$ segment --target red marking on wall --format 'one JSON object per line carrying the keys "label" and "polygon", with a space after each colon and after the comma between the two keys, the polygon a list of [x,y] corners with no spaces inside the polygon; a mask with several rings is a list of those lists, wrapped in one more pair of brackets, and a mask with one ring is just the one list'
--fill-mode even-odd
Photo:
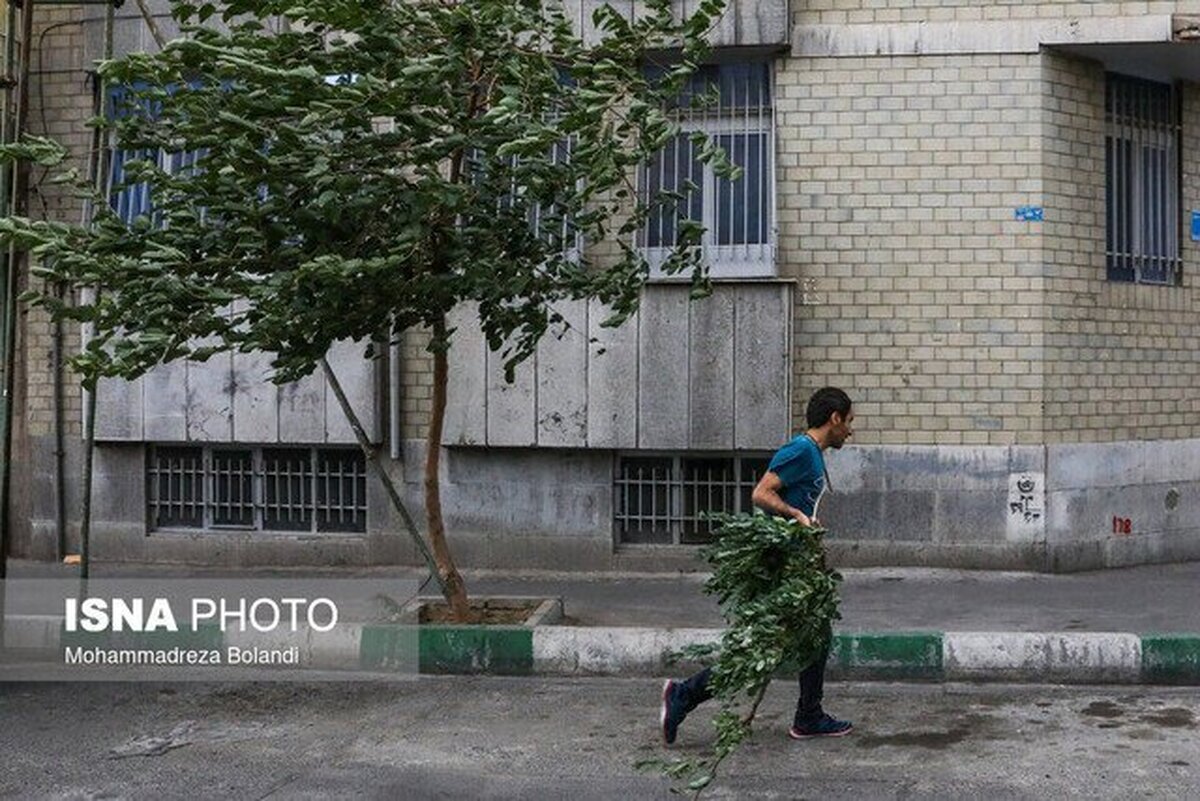
{"label": "red marking on wall", "polygon": [[1114,516],[1112,519],[1112,529],[1114,534],[1128,535],[1132,533],[1132,522],[1130,518],[1125,518]]}

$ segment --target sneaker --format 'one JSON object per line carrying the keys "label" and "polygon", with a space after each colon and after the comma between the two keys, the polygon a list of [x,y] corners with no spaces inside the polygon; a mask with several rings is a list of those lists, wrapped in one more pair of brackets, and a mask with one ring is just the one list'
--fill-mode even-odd
{"label": "sneaker", "polygon": [[678,726],[686,716],[688,711],[683,694],[683,689],[674,680],[665,680],[662,692],[661,727],[664,744],[671,745],[676,739]]}
{"label": "sneaker", "polygon": [[850,734],[854,728],[849,721],[838,720],[826,714],[814,722],[801,726],[792,725],[788,733],[791,738],[799,740],[820,737],[838,737]]}

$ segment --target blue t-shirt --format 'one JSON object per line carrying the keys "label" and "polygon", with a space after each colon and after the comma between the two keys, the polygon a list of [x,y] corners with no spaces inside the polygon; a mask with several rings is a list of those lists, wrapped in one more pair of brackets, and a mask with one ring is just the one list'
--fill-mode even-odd
{"label": "blue t-shirt", "polygon": [[809,517],[813,517],[821,496],[825,489],[825,467],[821,450],[811,438],[802,433],[791,440],[776,452],[769,465],[769,470],[779,476],[783,485],[781,496],[790,505],[800,510]]}

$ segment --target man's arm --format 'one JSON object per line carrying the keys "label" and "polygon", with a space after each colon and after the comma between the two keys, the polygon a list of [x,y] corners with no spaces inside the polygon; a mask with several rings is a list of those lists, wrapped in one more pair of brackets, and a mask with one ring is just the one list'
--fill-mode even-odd
{"label": "man's arm", "polygon": [[815,522],[800,510],[786,503],[781,494],[784,485],[778,474],[767,470],[754,489],[751,498],[754,505],[768,513],[793,519],[805,526],[813,526]]}

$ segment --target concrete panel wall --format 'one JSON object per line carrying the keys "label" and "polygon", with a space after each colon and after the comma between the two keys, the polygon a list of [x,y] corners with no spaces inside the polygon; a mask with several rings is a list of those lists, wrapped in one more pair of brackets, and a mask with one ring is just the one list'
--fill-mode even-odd
{"label": "concrete panel wall", "polygon": [[[380,394],[381,366],[379,361],[367,358],[365,342],[339,341],[332,346],[327,357],[351,408],[363,426],[368,439],[373,442],[381,442],[380,409]],[[325,394],[325,413],[323,441],[331,443],[352,443],[357,441],[353,430],[328,381],[321,377]]]}
{"label": "concrete panel wall", "polygon": [[[687,440],[697,449],[730,450],[734,449],[737,420],[734,400],[736,392],[735,315],[735,296],[731,293],[720,293],[709,298],[703,303],[689,304],[690,350],[687,365],[687,377],[683,385],[689,389],[687,421],[690,427]],[[786,349],[779,350],[786,357]]]}
{"label": "concrete panel wall", "polygon": [[143,403],[143,378],[131,382],[120,379],[107,378],[99,381],[96,398],[96,430],[103,433],[108,440],[141,441],[143,437],[144,416]]}
{"label": "concrete panel wall", "polygon": [[587,382],[588,350],[587,335],[587,301],[567,301],[556,305],[557,311],[563,315],[565,327],[550,334],[539,343],[537,355],[538,370],[536,375],[537,411],[537,441],[548,446],[569,447],[585,447],[587,435]]}
{"label": "concrete panel wall", "polygon": [[203,362],[189,361],[186,365],[186,402],[187,440],[195,442],[228,442],[232,440],[234,427],[233,422],[234,401],[233,380],[233,362],[231,353],[221,353]]}
{"label": "concrete panel wall", "polygon": [[1055,569],[1068,570],[1097,564],[1118,565],[1200,558],[1200,439],[1166,441],[1137,441],[1049,445],[1047,449],[1047,539],[1055,553]]}
{"label": "concrete panel wall", "polygon": [[761,448],[778,439],[780,431],[787,431],[790,423],[788,405],[779,401],[790,396],[791,361],[788,356],[791,332],[791,299],[789,294],[770,291],[760,285],[744,285],[736,288],[734,305],[736,317],[732,378],[734,391],[733,425],[734,429],[734,447],[741,449]]}
{"label": "concrete panel wall", "polygon": [[[147,441],[174,442],[186,441],[188,437],[187,416],[187,365],[182,360],[155,366],[142,377],[142,404],[144,418],[143,433]],[[101,442],[108,439],[108,432],[97,426],[96,439]]]}
{"label": "concrete panel wall", "polygon": [[487,394],[486,368],[488,352],[486,342],[478,323],[477,312],[472,304],[462,304],[450,314],[446,323],[453,331],[447,387],[447,405],[444,424],[445,443],[461,445],[482,445],[486,443],[487,420],[486,398]]}
{"label": "concrete panel wall", "polygon": [[671,286],[649,286],[643,295],[639,321],[639,367],[637,388],[638,406],[638,447],[654,449],[683,449],[688,447],[690,430],[689,353],[689,299],[687,293]]}
{"label": "concrete panel wall", "polygon": [[269,355],[260,353],[244,354],[238,353],[233,355],[233,440],[239,442],[279,442],[280,415],[279,410],[280,388],[269,380],[272,371]]}
{"label": "concrete panel wall", "polygon": [[640,326],[640,315],[636,314],[621,327],[606,327],[601,324],[611,315],[611,310],[594,300],[588,306],[587,423],[587,445],[592,448],[635,448],[637,443],[637,393],[629,390],[637,385],[639,372],[638,355],[638,333]]}
{"label": "concrete panel wall", "polygon": [[686,284],[656,284],[646,287],[638,314],[617,329],[600,325],[610,314],[598,304],[564,304],[560,310],[571,327],[546,335],[534,356],[518,367],[513,384],[504,381],[502,353],[488,351],[479,334],[479,321],[465,308],[455,313],[455,344],[451,349],[447,415],[443,441],[445,445],[674,450],[773,449],[789,437],[789,373],[791,284],[782,282],[718,283],[710,297],[692,302]]}
{"label": "concrete panel wall", "polygon": [[[976,447],[850,446],[827,454],[833,492],[823,498],[819,515],[830,531],[828,547],[836,565],[905,565],[1065,571],[1200,558],[1200,440],[1175,443],[1138,442],[1049,446]],[[465,566],[593,570],[701,567],[689,548],[616,548],[613,539],[613,455],[593,450],[451,448],[442,460],[444,513],[456,555]],[[415,564],[418,558],[398,517],[375,479],[368,480],[368,532],[364,535],[298,535],[278,533],[146,532],[144,447],[137,444],[109,444],[97,448],[93,552],[102,560],[180,562],[199,564]],[[50,557],[54,548],[52,472],[38,469],[29,501],[29,534],[16,539],[15,555]],[[386,462],[419,526],[423,528],[420,471],[424,458],[423,442],[406,441],[404,462]],[[1014,477],[1041,481],[1026,509],[1043,510],[1041,526],[1016,531],[1010,523],[1019,494],[1009,489]],[[69,526],[74,538],[79,487],[75,478],[68,482]],[[53,439],[41,438],[33,449],[38,464],[50,465]],[[67,461],[74,477],[82,456],[74,442]],[[1130,533],[1113,533],[1113,516],[1131,521]]]}
{"label": "concrete panel wall", "polygon": [[[221,353],[203,362],[176,362],[157,366],[136,382],[103,381],[97,399],[97,440],[103,442],[130,441],[163,442],[330,443],[355,444],[354,434],[323,375],[318,371],[297,382],[278,387],[269,382],[271,355]],[[381,364],[364,358],[364,343],[343,342],[331,348],[328,359],[372,442],[380,441],[382,434],[379,405]]]}
{"label": "concrete panel wall", "polygon": [[[707,34],[707,39],[713,47],[779,47],[789,42],[789,16],[787,0],[729,0],[723,15],[713,24]],[[568,0],[564,4],[568,14],[573,17],[586,42],[597,43],[603,36],[593,22],[593,12],[607,4],[629,19],[646,12],[644,5],[636,0]],[[674,0],[673,6],[679,19],[692,13],[698,4],[698,0]]]}
{"label": "concrete panel wall", "polygon": [[486,364],[486,411],[488,444],[498,446],[532,446],[537,444],[537,403],[535,370],[536,358],[516,366],[512,382],[508,382],[504,365],[505,355],[503,349],[498,352],[488,352]]}
{"label": "concrete panel wall", "polygon": [[927,547],[945,546],[947,551],[966,546],[1003,546],[1015,543],[1040,544],[1044,539],[1043,528],[1013,529],[1009,522],[1011,516],[1009,476],[1046,473],[1044,450],[1038,446],[962,447],[903,446],[849,446],[825,455],[833,490],[822,499],[819,515],[837,539],[865,543],[922,543]]}

